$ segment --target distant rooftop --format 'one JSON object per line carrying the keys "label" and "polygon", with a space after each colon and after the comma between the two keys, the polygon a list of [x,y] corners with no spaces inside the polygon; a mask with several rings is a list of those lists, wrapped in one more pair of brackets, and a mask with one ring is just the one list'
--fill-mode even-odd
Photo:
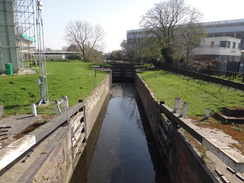
{"label": "distant rooftop", "polygon": [[228,20],[216,21],[206,22],[202,22],[204,26],[212,25],[227,24],[243,23],[244,23],[244,19],[234,19],[232,20]]}
{"label": "distant rooftop", "polygon": [[[203,26],[207,27],[212,26],[222,25],[231,24],[244,24],[244,19],[235,19],[231,20],[226,20],[216,21],[206,22],[202,22]],[[143,30],[144,29],[132,29],[134,30],[130,30],[126,31],[129,33],[133,33],[133,32],[137,33]]]}

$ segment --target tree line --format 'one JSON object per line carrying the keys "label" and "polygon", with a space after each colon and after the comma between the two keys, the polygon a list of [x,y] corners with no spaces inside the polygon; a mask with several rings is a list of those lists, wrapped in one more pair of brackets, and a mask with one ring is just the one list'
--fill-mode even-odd
{"label": "tree line", "polygon": [[[140,38],[136,44],[130,44],[128,40],[121,41],[121,50],[116,50],[110,53],[110,58],[121,59],[126,59],[134,61],[145,61],[152,60],[163,63],[167,65],[178,63],[186,62],[192,59],[195,48],[199,46],[202,38],[207,36],[207,32],[200,22],[203,16],[198,10],[185,3],[185,0],[170,0],[166,1],[163,1],[156,4],[150,9],[143,16],[140,22],[141,31],[140,32]],[[65,28],[65,37],[69,44],[76,48],[80,55],[81,59],[87,62],[92,60],[93,57],[102,53],[104,35],[104,31],[100,25],[92,25],[86,21],[76,20],[68,23]]]}

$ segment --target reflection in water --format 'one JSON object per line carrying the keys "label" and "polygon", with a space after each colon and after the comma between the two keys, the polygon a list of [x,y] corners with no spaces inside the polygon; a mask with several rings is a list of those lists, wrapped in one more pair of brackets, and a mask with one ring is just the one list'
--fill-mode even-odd
{"label": "reflection in water", "polygon": [[93,154],[91,162],[84,156],[80,163],[82,163],[86,170],[79,169],[77,175],[79,178],[76,177],[76,182],[105,183],[109,182],[116,183],[136,183],[169,182],[168,176],[162,162],[156,150],[155,145],[150,132],[145,116],[139,112],[141,108],[137,101],[137,96],[134,88],[132,85],[124,84],[113,86],[111,92],[112,96],[109,102],[98,139],[97,144],[93,141],[93,150],[95,148],[94,154],[90,150],[89,157]]}

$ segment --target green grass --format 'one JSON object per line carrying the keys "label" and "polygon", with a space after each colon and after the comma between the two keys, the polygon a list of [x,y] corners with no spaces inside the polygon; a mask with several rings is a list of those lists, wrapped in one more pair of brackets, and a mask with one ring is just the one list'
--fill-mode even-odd
{"label": "green grass", "polygon": [[244,132],[244,130],[242,128],[236,127],[231,127],[234,129],[240,132]]}
{"label": "green grass", "polygon": [[221,110],[222,107],[230,106],[243,107],[244,101],[244,92],[239,90],[224,88],[220,89],[221,85],[216,85],[212,83],[205,82],[198,80],[195,81],[179,75],[178,76],[164,71],[149,71],[139,74],[153,92],[157,100],[164,101],[173,109],[175,98],[180,97],[182,100],[182,102],[188,102],[188,108],[187,115],[194,116],[204,116],[206,107],[211,109],[211,114]]}
{"label": "green grass", "polygon": [[228,80],[234,81],[237,82],[242,83],[242,77],[244,76],[240,75],[237,75],[234,79],[231,75],[231,77],[227,77],[223,76],[219,78],[222,78]]}
{"label": "green grass", "polygon": [[[38,107],[36,111],[40,114],[54,114],[54,105],[53,100],[59,100],[63,96],[68,96],[69,102],[69,106],[73,106],[77,103],[79,99],[83,99],[87,97],[91,92],[94,87],[94,83],[98,84],[104,78],[107,73],[96,71],[96,82],[94,82],[94,77],[95,73],[92,68],[92,65],[98,65],[95,63],[86,63],[78,61],[73,61],[71,62],[47,62],[48,84],[49,99],[50,103],[47,107]],[[11,76],[4,76],[0,77],[0,105],[4,105],[4,114],[8,115],[13,114],[26,114],[31,113],[31,104],[35,103],[40,99],[39,86],[37,83],[37,80],[39,76],[38,74],[31,74],[33,75]]]}

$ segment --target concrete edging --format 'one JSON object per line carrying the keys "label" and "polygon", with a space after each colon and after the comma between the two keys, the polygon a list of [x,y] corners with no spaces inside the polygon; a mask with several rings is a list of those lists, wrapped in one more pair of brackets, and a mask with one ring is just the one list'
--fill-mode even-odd
{"label": "concrete edging", "polygon": [[189,119],[179,117],[179,114],[175,113],[174,114],[171,108],[164,104],[162,104],[162,107],[163,111],[169,118],[170,119],[174,121],[187,131],[189,133],[209,150],[213,153],[221,160],[236,171],[239,172],[244,172],[244,156],[238,153],[220,141],[215,139],[210,135],[206,133],[199,127],[193,124],[192,123]]}

